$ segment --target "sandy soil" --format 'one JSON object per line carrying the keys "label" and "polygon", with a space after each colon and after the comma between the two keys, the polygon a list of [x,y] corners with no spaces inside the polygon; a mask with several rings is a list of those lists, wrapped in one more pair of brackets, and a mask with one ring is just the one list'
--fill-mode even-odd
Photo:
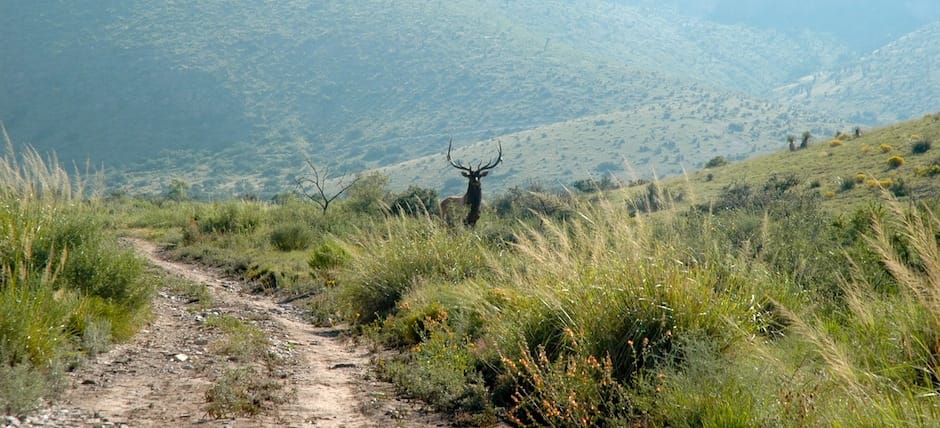
{"label": "sandy soil", "polygon": [[[375,380],[370,374],[370,352],[341,338],[341,329],[315,327],[301,320],[298,310],[288,305],[279,305],[268,298],[241,292],[244,286],[206,268],[167,260],[157,246],[147,241],[131,240],[132,244],[155,265],[171,273],[208,286],[214,300],[211,310],[194,310],[193,303],[162,290],[154,302],[154,319],[132,341],[115,346],[70,374],[71,386],[60,402],[15,425],[30,426],[172,426],[176,427],[203,426],[248,427],[252,426],[333,427],[418,427],[449,425],[446,418],[429,411],[421,404],[397,398],[391,385]],[[288,401],[251,418],[217,419],[210,417],[207,411],[206,393],[232,362],[210,349],[218,334],[202,325],[207,317],[221,314],[230,315],[251,322],[266,332],[271,349],[282,362],[269,375],[283,386]]]}

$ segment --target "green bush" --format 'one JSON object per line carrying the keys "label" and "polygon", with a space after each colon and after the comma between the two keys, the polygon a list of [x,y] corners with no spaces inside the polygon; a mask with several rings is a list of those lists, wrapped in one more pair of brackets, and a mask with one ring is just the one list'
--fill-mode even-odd
{"label": "green bush", "polygon": [[480,239],[471,233],[453,234],[434,219],[399,217],[387,219],[386,236],[369,238],[362,245],[362,251],[352,255],[338,274],[338,301],[352,321],[367,323],[385,317],[394,309],[402,296],[417,283],[434,279],[446,282],[457,282],[470,277],[486,274],[488,270],[485,250]]}
{"label": "green bush", "polygon": [[316,271],[338,267],[344,264],[349,258],[349,254],[339,245],[334,241],[328,240],[316,248],[308,261],[308,266],[312,269]]}
{"label": "green bush", "polygon": [[725,157],[721,156],[716,156],[705,163],[704,168],[708,169],[713,168],[717,168],[728,164],[729,163]]}
{"label": "green bush", "polygon": [[409,215],[413,216],[424,215],[435,215],[439,214],[438,195],[436,190],[414,186],[410,186],[407,190],[402,193],[395,196],[390,206],[392,213],[398,215]]}
{"label": "green bush", "polygon": [[262,215],[260,206],[258,203],[247,201],[230,201],[222,203],[217,203],[212,205],[207,212],[200,214],[197,222],[200,226],[200,230],[205,233],[228,233],[251,232],[261,221]]}
{"label": "green bush", "polygon": [[531,185],[525,188],[514,187],[493,199],[492,206],[500,217],[516,219],[532,219],[542,217],[557,219],[568,219],[575,213],[572,208],[570,195],[555,193],[537,185]]}
{"label": "green bush", "polygon": [[606,191],[615,190],[621,187],[619,182],[612,180],[610,176],[605,175],[599,180],[594,178],[578,180],[572,183],[573,188],[583,193],[592,193]]}
{"label": "green bush", "polygon": [[0,340],[0,410],[17,414],[30,410],[41,397],[53,393],[61,375],[61,367],[73,363],[82,351],[90,353],[102,352],[113,338],[124,339],[130,336],[142,322],[147,310],[152,288],[142,277],[142,262],[117,243],[98,214],[99,201],[84,200],[81,191],[86,184],[73,181],[53,160],[48,163],[33,150],[28,149],[20,155],[13,153],[0,159],[0,224],[4,225],[0,234]]}
{"label": "green bush", "polygon": [[297,223],[277,225],[270,235],[270,243],[277,249],[281,251],[294,251],[307,249],[311,244],[313,240],[313,234],[309,226]]}
{"label": "green bush", "polygon": [[[434,404],[437,408],[452,412],[476,401],[487,402],[486,395],[478,386],[483,382],[475,374],[474,358],[471,353],[472,345],[458,334],[436,321],[429,321],[426,332],[422,336],[422,342],[413,348],[411,353],[405,360],[393,360],[384,366],[385,375],[391,380],[403,387],[408,394]],[[487,406],[476,404],[478,412]]]}
{"label": "green bush", "polygon": [[930,150],[932,146],[932,142],[928,139],[922,138],[917,140],[912,143],[912,154],[921,154],[925,153]]}

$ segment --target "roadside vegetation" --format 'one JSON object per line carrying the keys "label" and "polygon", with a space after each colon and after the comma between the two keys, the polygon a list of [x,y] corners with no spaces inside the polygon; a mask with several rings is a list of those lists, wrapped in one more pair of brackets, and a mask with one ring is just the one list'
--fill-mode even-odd
{"label": "roadside vegetation", "polygon": [[53,396],[62,385],[62,374],[86,355],[93,355],[107,349],[111,342],[129,338],[146,319],[153,286],[143,274],[144,264],[132,252],[119,244],[103,205],[93,194],[85,193],[94,189],[93,177],[81,178],[76,174],[70,175],[59,166],[55,158],[45,158],[31,149],[14,152],[12,143],[3,131],[7,150],[0,161],[0,308],[0,410],[7,414],[24,414],[39,405],[42,399]]}
{"label": "roadside vegetation", "polygon": [[[468,425],[486,425],[502,420],[518,426],[921,426],[940,419],[940,307],[940,256],[935,177],[929,172],[935,155],[927,142],[937,138],[937,120],[932,116],[908,126],[923,129],[888,128],[863,137],[840,137],[841,144],[810,143],[805,150],[777,154],[778,173],[752,173],[771,158],[719,165],[676,180],[625,185],[606,192],[553,192],[540,188],[514,189],[492,197],[477,229],[450,225],[422,209],[393,209],[397,206],[426,207],[421,189],[391,193],[380,175],[361,179],[327,209],[288,194],[269,202],[250,200],[199,202],[181,198],[145,199],[116,196],[98,204],[74,203],[78,219],[99,218],[103,225],[168,245],[177,257],[220,267],[255,284],[255,290],[305,304],[314,323],[351,325],[353,333],[384,351],[376,369],[406,394],[425,400]],[[45,302],[61,302],[56,290],[87,290],[68,281],[70,256],[45,257],[46,263],[9,262],[3,291],[18,290],[18,266],[36,267],[32,274]],[[3,369],[54,371],[25,344]],[[94,317],[56,342],[72,343],[68,350],[81,350],[90,325],[105,325]],[[823,161],[840,182],[809,173]],[[213,398],[230,412],[241,411],[227,393]],[[131,331],[118,321],[108,320],[112,336]],[[238,330],[238,326],[221,317],[212,321],[217,328]],[[803,162],[804,174],[786,172],[786,163]],[[903,165],[888,165],[892,155],[908,159]],[[36,320],[39,330],[63,322]],[[232,386],[245,373],[232,373]],[[908,182],[905,193],[892,186]],[[881,169],[867,169],[862,158]]]}

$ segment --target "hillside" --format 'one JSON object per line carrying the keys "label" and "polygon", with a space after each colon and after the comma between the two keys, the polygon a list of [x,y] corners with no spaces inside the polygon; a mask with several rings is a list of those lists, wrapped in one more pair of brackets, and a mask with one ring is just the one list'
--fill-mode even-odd
{"label": "hillside", "polygon": [[[440,140],[449,135],[468,141],[663,101],[690,84],[675,76],[693,75],[702,96],[727,83],[742,81],[741,90],[754,90],[793,75],[793,70],[769,64],[790,64],[798,45],[752,31],[735,38],[735,29],[701,25],[706,31],[632,7],[597,1],[549,3],[531,2],[397,2],[394,7],[379,1],[309,5],[304,2],[157,5],[148,3],[79,1],[53,6],[24,2],[7,6],[0,22],[5,41],[4,55],[17,60],[1,62],[0,117],[15,140],[46,150],[56,150],[63,160],[104,164],[113,186],[158,191],[175,175],[194,182],[196,193],[277,192],[300,167],[303,152],[348,171],[382,166],[439,151]],[[833,51],[822,47],[798,68],[811,67]],[[753,40],[747,50],[734,49],[739,40]],[[741,79],[741,76],[771,76],[770,80]],[[682,102],[699,102],[679,92]]]}
{"label": "hillside", "polygon": [[[675,172],[672,160],[633,155],[644,146],[650,150],[714,138],[687,131],[659,131],[678,127],[655,109],[710,110],[703,122],[684,121],[687,129],[728,127],[741,121],[732,109],[714,108],[716,104],[762,105],[778,95],[769,92],[803,75],[850,63],[855,55],[834,38],[759,29],[736,23],[720,24],[653,5],[596,0],[569,2],[514,1],[390,2],[381,1],[310,3],[300,1],[160,4],[144,2],[78,0],[66,3],[21,2],[6,5],[0,19],[4,61],[0,63],[0,118],[15,141],[58,153],[64,161],[104,166],[112,189],[160,194],[174,177],[193,183],[193,195],[271,194],[287,190],[307,155],[337,171],[352,172],[381,168],[438,153],[448,137],[467,143],[510,134],[545,127],[569,128],[568,122],[603,120],[598,116],[632,114],[629,126],[650,131],[627,131],[615,162],[627,156],[640,171]],[[809,102],[786,92],[779,111],[755,110],[745,153],[733,152],[737,143],[717,150],[735,157],[774,149],[786,133],[803,128],[830,130],[849,120],[861,124],[909,114],[904,105],[881,102],[895,87],[876,84],[874,102],[859,104],[873,113],[863,114],[844,107],[843,92],[833,93],[833,102]],[[553,132],[567,137],[543,147],[589,142],[583,162],[541,163],[545,170],[526,177],[571,168],[578,176],[594,172],[600,153],[613,154],[604,142],[569,130]],[[909,102],[929,105],[932,86]],[[911,42],[911,49],[930,41],[928,36]],[[910,76],[899,76],[898,84],[914,85]],[[702,163],[702,151],[689,164]]]}
{"label": "hillside", "polygon": [[810,74],[794,83],[776,89],[778,94],[795,102],[804,102],[816,108],[839,112],[859,123],[890,123],[926,114],[940,109],[940,68],[930,59],[940,57],[940,21],[907,35],[855,61],[847,62],[837,69]]}
{"label": "hillside", "polygon": [[701,82],[713,87],[731,89],[755,95],[765,94],[771,89],[808,73],[828,68],[843,60],[854,57],[851,51],[832,37],[819,33],[807,32],[792,34],[734,23],[720,24],[693,16],[688,9],[676,10],[664,4],[649,4],[644,6],[608,0],[581,0],[550,2],[519,1],[505,3],[506,12],[516,23],[546,37],[546,46],[560,43],[594,55],[680,79]]}
{"label": "hillside", "polygon": [[[485,160],[495,155],[496,139],[502,143],[505,161],[484,180],[488,190],[497,192],[511,187],[537,183],[551,187],[567,186],[576,180],[609,176],[621,181],[672,176],[699,169],[709,160],[717,156],[738,160],[759,154],[776,151],[786,147],[786,136],[808,130],[815,134],[830,134],[839,129],[850,129],[850,124],[831,121],[790,106],[752,101],[729,94],[705,94],[689,90],[684,96],[693,101],[685,102],[676,94],[671,98],[626,111],[587,117],[510,134],[456,148],[453,157],[468,161]],[[449,193],[462,191],[467,183],[445,161],[446,140],[441,139],[438,153],[380,169],[381,173],[389,175],[391,187],[399,189],[413,184]]]}
{"label": "hillside", "polygon": [[[689,202],[705,203],[730,186],[744,184],[759,187],[773,176],[783,177],[793,176],[799,179],[801,189],[815,189],[823,198],[825,206],[835,213],[845,213],[882,198],[881,187],[903,200],[925,201],[940,198],[940,184],[937,180],[940,173],[940,114],[934,114],[915,120],[864,131],[859,139],[847,136],[837,139],[827,136],[817,136],[808,149],[791,152],[783,149],[778,152],[752,158],[742,162],[734,162],[718,168],[704,169],[663,181],[664,185],[686,195]],[[896,167],[889,164],[889,159],[896,156],[902,158],[904,163]]]}

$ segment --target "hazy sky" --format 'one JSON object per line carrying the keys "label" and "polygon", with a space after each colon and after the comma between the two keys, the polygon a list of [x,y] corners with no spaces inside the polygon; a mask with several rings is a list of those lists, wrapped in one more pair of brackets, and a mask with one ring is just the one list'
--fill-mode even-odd
{"label": "hazy sky", "polygon": [[800,32],[806,30],[832,34],[851,47],[863,50],[875,49],[926,24],[940,19],[940,0],[798,0],[792,1],[770,0],[673,0],[673,4],[684,13],[728,24],[741,24],[772,28],[786,32]]}

